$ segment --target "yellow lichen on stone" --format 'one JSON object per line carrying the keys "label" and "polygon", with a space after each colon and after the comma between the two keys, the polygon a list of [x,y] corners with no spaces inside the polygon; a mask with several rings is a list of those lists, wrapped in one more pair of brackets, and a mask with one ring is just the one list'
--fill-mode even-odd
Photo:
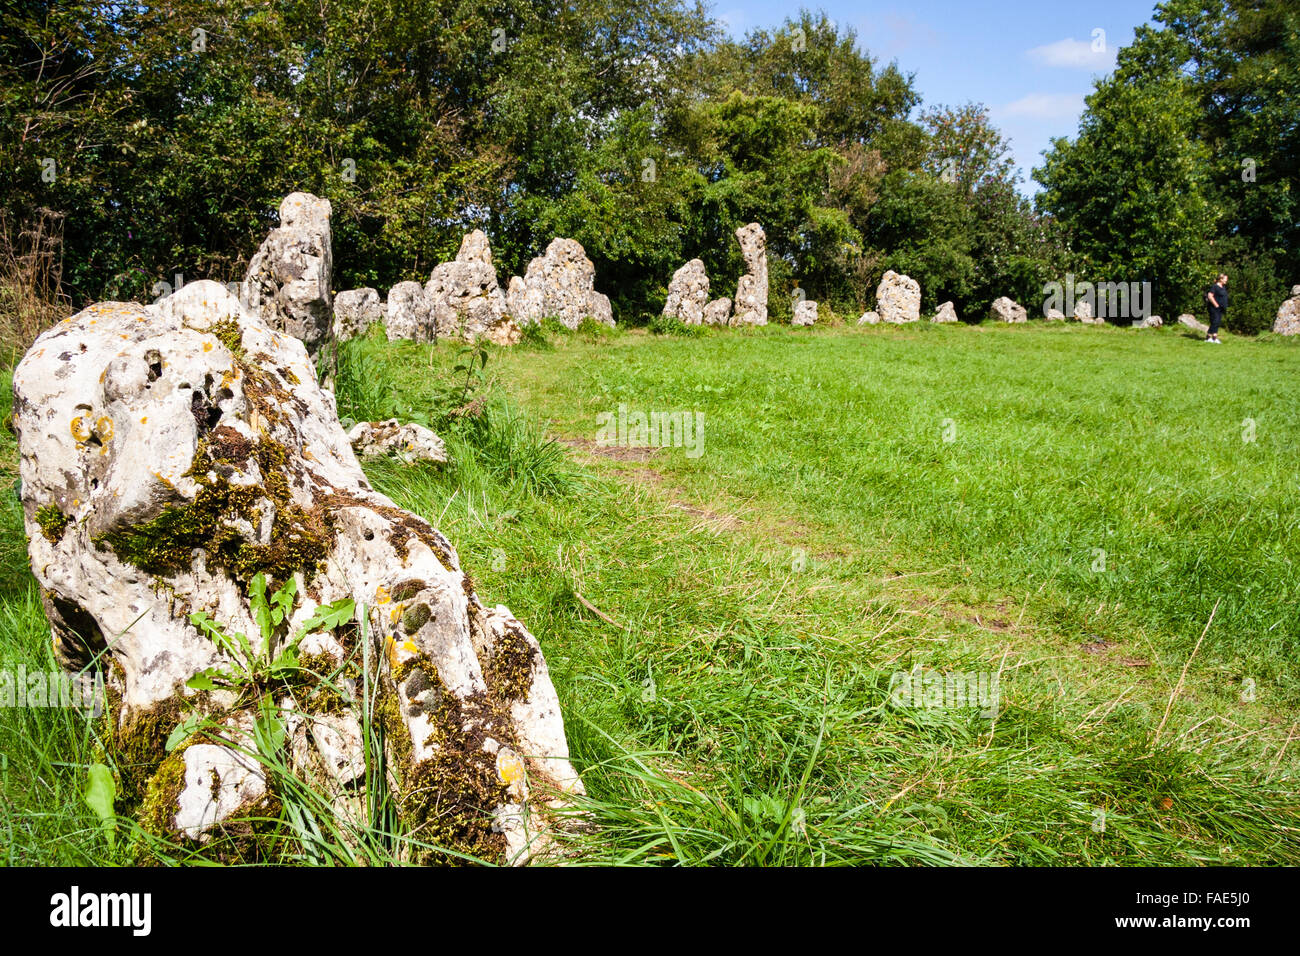
{"label": "yellow lichen on stone", "polygon": [[508,787],[512,795],[521,800],[526,794],[526,770],[523,760],[509,748],[503,747],[497,753],[496,764],[499,781]]}
{"label": "yellow lichen on stone", "polygon": [[89,424],[83,416],[77,416],[72,419],[70,426],[70,431],[74,438],[78,443],[83,444],[88,441],[92,434],[92,430]]}
{"label": "yellow lichen on stone", "polygon": [[102,442],[106,443],[112,439],[114,434],[114,426],[112,420],[107,416],[101,416],[97,421],[95,427],[95,432],[99,437]]}
{"label": "yellow lichen on stone", "polygon": [[377,587],[376,592],[375,603],[381,605],[389,603],[391,601],[391,597],[387,589],[382,585]]}
{"label": "yellow lichen on stone", "polygon": [[394,637],[390,636],[385,641],[386,652],[391,669],[395,674],[408,661],[420,656],[419,648],[409,639],[404,640],[399,643]]}

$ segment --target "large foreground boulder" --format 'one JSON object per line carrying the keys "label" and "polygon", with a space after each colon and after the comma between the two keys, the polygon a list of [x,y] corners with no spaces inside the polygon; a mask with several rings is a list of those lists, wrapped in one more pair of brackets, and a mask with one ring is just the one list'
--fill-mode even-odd
{"label": "large foreground boulder", "polygon": [[910,277],[890,270],[885,272],[877,289],[877,306],[875,310],[883,323],[901,324],[919,321],[920,314],[921,292],[919,283]]}
{"label": "large foreground boulder", "polygon": [[[120,302],[95,304],[40,336],[14,372],[14,421],[21,458],[21,493],[31,560],[62,665],[73,670],[97,664],[107,672],[122,775],[122,796],[148,829],[183,842],[257,830],[242,818],[276,816],[278,795],[265,763],[249,755],[268,752],[334,801],[339,820],[364,818],[364,798],[353,785],[379,754],[362,746],[362,703],[367,698],[382,732],[395,809],[413,839],[496,859],[521,858],[551,796],[582,790],[569,760],[558,702],[537,641],[505,607],[484,607],[450,543],[434,526],[371,489],[327,394],[318,387],[305,344],[263,322],[217,283],[192,283],[152,307]],[[299,655],[274,680],[267,669],[300,634]],[[234,672],[258,662],[262,678],[245,686]],[[199,685],[212,667],[228,672],[213,688]],[[407,846],[411,860],[442,859],[439,854]],[[281,620],[257,600],[265,583]],[[245,650],[215,633],[249,635]],[[321,621],[323,607],[339,617]]]}
{"label": "large foreground boulder", "polygon": [[668,286],[667,297],[663,313],[666,317],[675,318],[687,325],[698,325],[704,322],[704,311],[708,301],[710,283],[702,260],[697,258],[689,261],[675,272]]}
{"label": "large foreground boulder", "polygon": [[486,235],[479,229],[464,237],[455,260],[435,267],[425,288],[430,320],[434,326],[434,339],[452,338],[472,343],[483,337],[502,345],[519,341],[519,333],[507,311],[507,300],[499,286]]}
{"label": "large foreground boulder", "polygon": [[1272,331],[1277,334],[1286,335],[1295,335],[1300,334],[1300,284],[1291,288],[1291,297],[1284,301],[1278,310]]}
{"label": "large foreground boulder", "polygon": [[997,299],[992,303],[990,311],[990,318],[999,321],[1010,323],[1022,323],[1027,321],[1027,312],[1025,308],[1010,298],[1004,296]]}
{"label": "large foreground boulder", "polygon": [[507,311],[520,326],[535,323],[546,317],[556,318],[568,328],[575,329],[587,318],[611,326],[615,324],[608,298],[594,289],[595,268],[581,244],[572,239],[555,238],[548,246],[544,254],[531,260],[524,277],[513,277],[508,287]]}
{"label": "large foreground boulder", "polygon": [[241,287],[240,299],[270,328],[286,332],[303,341],[310,356],[315,357],[332,333],[333,315],[330,291],[332,270],[331,231],[331,206],[329,201],[304,192],[295,192],[284,198],[279,209],[280,225],[270,233],[251,260]]}
{"label": "large foreground boulder", "polygon": [[768,318],[768,269],[764,231],[759,223],[751,223],[737,229],[736,235],[747,272],[740,277],[734,301],[731,326],[753,325],[766,325]]}

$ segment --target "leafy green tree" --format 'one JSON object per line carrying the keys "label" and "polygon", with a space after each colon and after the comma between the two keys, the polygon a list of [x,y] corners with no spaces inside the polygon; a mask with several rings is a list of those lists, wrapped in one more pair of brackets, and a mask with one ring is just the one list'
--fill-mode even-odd
{"label": "leafy green tree", "polygon": [[1205,257],[1214,215],[1207,195],[1208,152],[1195,136],[1196,102],[1188,78],[1172,70],[1136,81],[1122,70],[1095,84],[1076,140],[1055,139],[1043,165],[1034,175],[1045,188],[1039,199],[1040,206],[1063,224],[1078,280],[1097,282],[1151,282],[1156,311],[1174,312],[1195,307],[1206,266]]}

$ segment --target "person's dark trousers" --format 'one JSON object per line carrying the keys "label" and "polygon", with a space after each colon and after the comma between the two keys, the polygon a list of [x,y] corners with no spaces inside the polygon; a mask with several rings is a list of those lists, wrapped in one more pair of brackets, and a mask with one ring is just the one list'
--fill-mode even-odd
{"label": "person's dark trousers", "polygon": [[1217,336],[1223,319],[1223,313],[1221,310],[1209,309],[1210,325],[1207,335],[1211,337]]}

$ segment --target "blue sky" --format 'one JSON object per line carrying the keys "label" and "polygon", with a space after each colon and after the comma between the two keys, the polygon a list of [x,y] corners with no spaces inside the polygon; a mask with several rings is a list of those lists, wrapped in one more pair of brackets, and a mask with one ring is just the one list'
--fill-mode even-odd
{"label": "blue sky", "polygon": [[[824,13],[838,25],[854,27],[860,45],[883,64],[895,59],[904,73],[912,73],[924,106],[980,101],[989,107],[994,122],[1009,139],[1024,180],[1020,189],[1030,195],[1039,187],[1028,178],[1054,136],[1073,136],[1093,79],[1113,70],[1116,49],[1129,43],[1137,26],[1150,21],[1156,0],[1091,0],[1087,2],[1012,0],[826,0],[801,4]],[[801,5],[764,0],[714,0],[713,13],[738,38],[751,29],[777,27]]]}

